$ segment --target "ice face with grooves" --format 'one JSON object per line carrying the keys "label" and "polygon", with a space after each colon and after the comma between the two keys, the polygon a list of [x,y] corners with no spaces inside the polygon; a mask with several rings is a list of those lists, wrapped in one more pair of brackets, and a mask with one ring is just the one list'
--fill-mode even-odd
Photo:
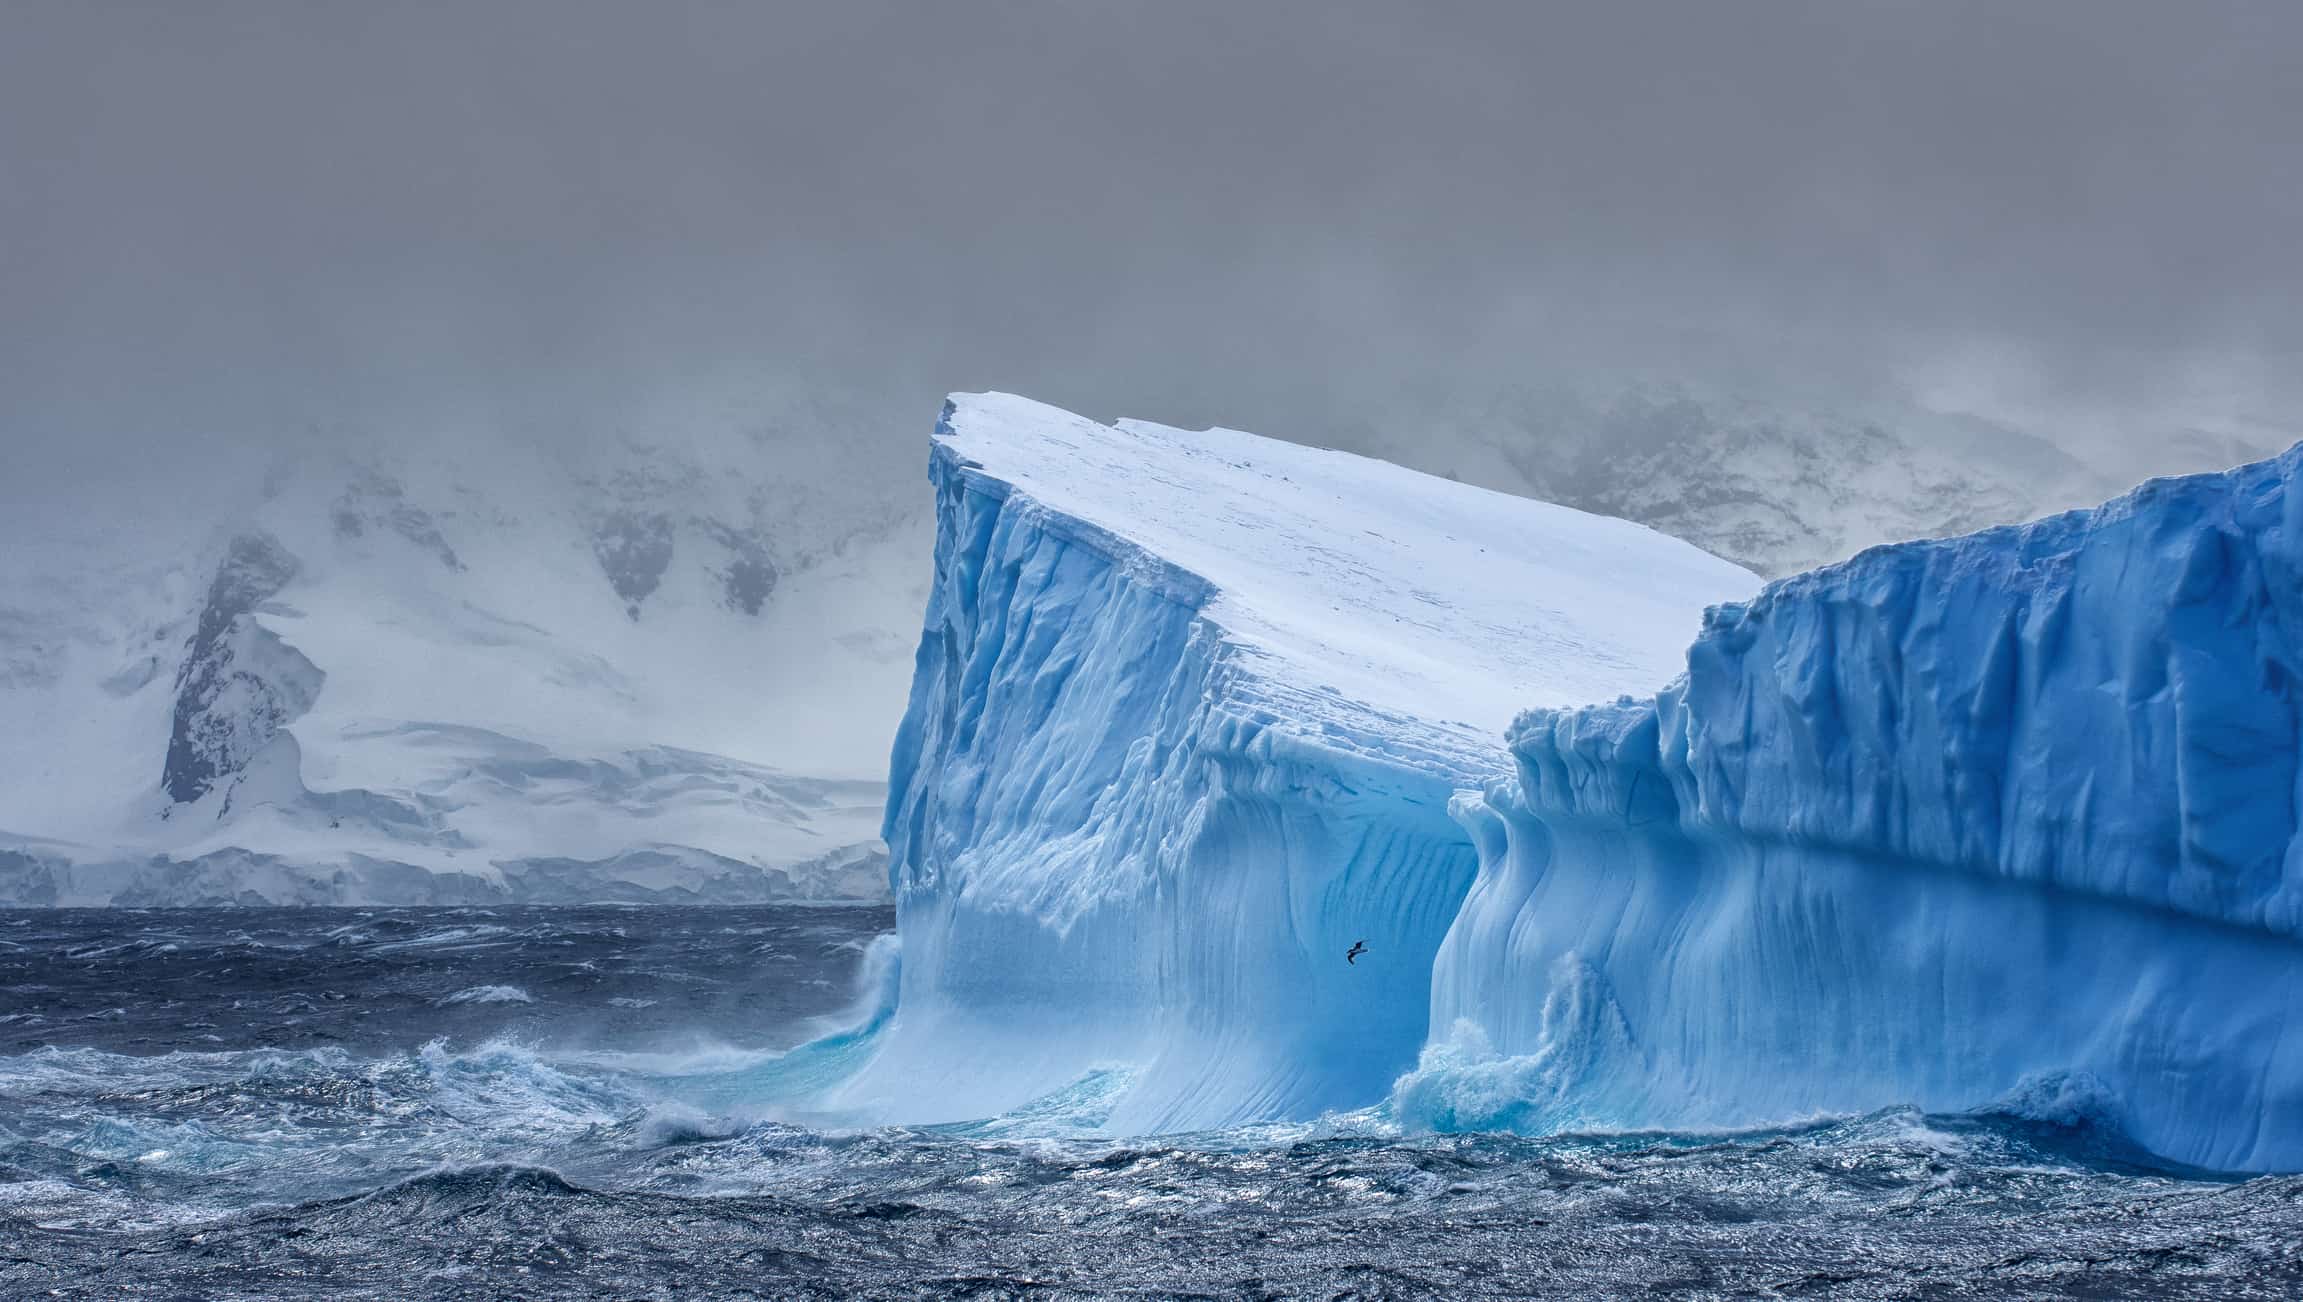
{"label": "ice face with grooves", "polygon": [[955,396],[937,432],[929,469],[939,498],[935,575],[908,712],[895,748],[887,829],[904,949],[896,1014],[837,1103],[908,1122],[992,1116],[1101,1072],[1128,1084],[1099,1094],[1100,1124],[1115,1132],[1179,1130],[1358,1106],[1379,1098],[1425,1042],[1432,959],[1476,870],[1472,840],[1446,813],[1454,790],[1503,772],[1502,727],[1526,703],[1567,704],[1657,687],[1674,675],[1706,604],[1751,594],[1749,573],[1643,527],[1417,475],[1366,459],[1219,430],[1191,432],[1129,421],[1112,427],[1006,394]]}
{"label": "ice face with grooves", "polygon": [[1510,733],[1518,776],[1457,804],[1478,841],[1483,865],[1434,972],[1433,1016],[1443,1041],[1393,1096],[1404,1116],[1442,1125],[1731,1125],[1904,1103],[1949,1110],[2075,1080],[2141,1144],[2178,1159],[2231,1169],[2303,1168],[2303,1038],[2290,1033],[2303,976],[2303,848],[2297,822],[2303,674],[2303,514],[2298,451],[2224,474],[2155,481],[2103,507],[1950,540],[1898,545],[1771,585],[1756,601],[1715,610],[1688,656],[1688,677],[1647,701],[1529,712]]}

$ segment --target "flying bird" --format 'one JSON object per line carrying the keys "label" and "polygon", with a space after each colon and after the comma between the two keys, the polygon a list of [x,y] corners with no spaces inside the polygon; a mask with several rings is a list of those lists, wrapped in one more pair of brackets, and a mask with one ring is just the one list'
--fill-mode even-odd
{"label": "flying bird", "polygon": [[1356,965],[1356,958],[1363,953],[1367,952],[1367,947],[1364,940],[1358,940],[1346,954],[1347,964]]}

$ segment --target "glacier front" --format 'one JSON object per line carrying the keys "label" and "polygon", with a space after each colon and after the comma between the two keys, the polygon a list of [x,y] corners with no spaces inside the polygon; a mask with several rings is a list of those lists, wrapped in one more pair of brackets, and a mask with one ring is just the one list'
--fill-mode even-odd
{"label": "glacier front", "polygon": [[2155,1153],[2224,1170],[2303,1168],[2303,1038],[2289,1038],[2303,977],[2303,843],[2297,840],[2303,663],[2303,450],[2223,474],[2155,481],[2102,507],[1949,540],[1882,547],[1711,612],[1680,682],[1648,700],[1528,712],[1510,729],[1517,776],[1459,800],[1456,812],[1479,841],[1482,867],[1433,973],[1434,1046],[1392,1097],[1401,1119],[1439,1127],[1731,1126],[1902,1104],[1945,1110],[2003,1102],[2019,1111],[2113,1123]]}
{"label": "glacier front", "polygon": [[1035,1103],[1117,1132],[1169,1131],[1313,1114],[1377,1100],[1426,1043],[1434,959],[1479,866],[1472,838],[1447,810],[1454,792],[1504,772],[1503,728],[1528,703],[1563,706],[1661,686],[1674,675],[1706,605],[1751,595],[1758,581],[1746,571],[1644,527],[1407,472],[1380,462],[1221,430],[1191,432],[1140,422],[1100,423],[1009,395],[955,396],[935,434],[930,471],[938,499],[935,572],[908,712],[896,741],[886,828],[903,945],[895,1011],[835,1104],[911,1122],[986,1117]]}

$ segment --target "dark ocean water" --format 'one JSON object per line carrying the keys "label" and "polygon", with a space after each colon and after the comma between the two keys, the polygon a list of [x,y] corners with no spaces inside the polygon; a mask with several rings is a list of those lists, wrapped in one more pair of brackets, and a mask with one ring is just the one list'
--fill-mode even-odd
{"label": "dark ocean water", "polygon": [[821,1130],[779,1117],[775,1098],[824,1056],[781,1051],[832,1032],[869,1007],[885,909],[763,907],[695,909],[0,911],[0,1298],[1286,1297],[2303,1296],[2303,1178],[2233,1180],[2160,1166],[2106,1134],[2004,1118],[1896,1111],[1739,1136],[1400,1136],[1375,1112],[1302,1125],[1150,1139],[1077,1138],[1025,1115],[937,1129]]}

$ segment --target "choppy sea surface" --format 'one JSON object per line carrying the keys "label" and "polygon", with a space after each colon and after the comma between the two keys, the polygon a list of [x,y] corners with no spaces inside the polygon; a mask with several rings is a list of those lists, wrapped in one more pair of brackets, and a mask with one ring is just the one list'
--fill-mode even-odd
{"label": "choppy sea surface", "polygon": [[1996,1116],[1890,1112],[1737,1135],[1404,1136],[1378,1110],[1294,1126],[1151,1138],[1082,1137],[1102,1083],[1092,1079],[1019,1115],[930,1130],[812,1126],[780,1104],[855,1048],[886,954],[887,909],[763,907],[336,910],[0,911],[0,1298],[1608,1297],[2303,1296],[2303,1177],[2230,1178],[2164,1166],[2097,1130]]}

